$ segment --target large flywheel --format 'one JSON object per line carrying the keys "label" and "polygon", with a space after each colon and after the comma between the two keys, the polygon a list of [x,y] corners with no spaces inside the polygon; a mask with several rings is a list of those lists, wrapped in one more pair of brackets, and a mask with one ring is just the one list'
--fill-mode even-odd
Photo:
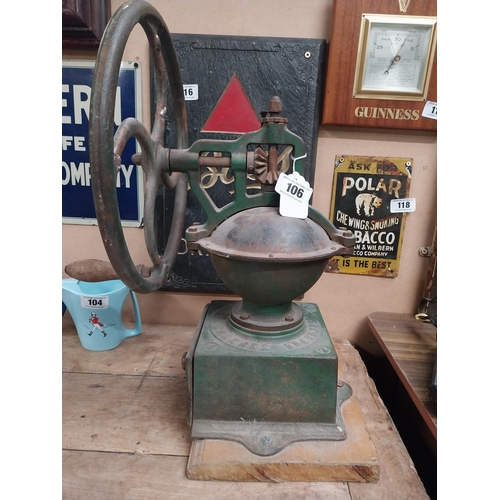
{"label": "large flywheel", "polygon": [[[90,108],[89,131],[90,157],[93,197],[98,224],[107,254],[113,268],[119,277],[128,287],[137,292],[146,293],[156,290],[167,280],[179,248],[184,223],[187,193],[187,174],[169,171],[169,151],[163,147],[167,101],[167,76],[172,98],[178,148],[187,148],[187,118],[180,70],[171,36],[161,16],[155,8],[145,1],[136,0],[123,4],[114,14],[107,25],[98,53],[93,79]],[[129,118],[122,122],[114,135],[114,109],[119,72],[125,46],[132,30],[138,24],[142,25],[147,37],[154,66],[155,112],[151,134],[137,119]],[[141,153],[137,156],[145,175],[144,212],[144,230],[146,245],[152,263],[151,267],[135,266],[129,253],[122,228],[116,190],[116,175],[121,161],[120,156],[128,140],[133,137],[140,143]],[[160,183],[176,190],[171,232],[163,256],[158,253],[154,227],[154,203]]]}

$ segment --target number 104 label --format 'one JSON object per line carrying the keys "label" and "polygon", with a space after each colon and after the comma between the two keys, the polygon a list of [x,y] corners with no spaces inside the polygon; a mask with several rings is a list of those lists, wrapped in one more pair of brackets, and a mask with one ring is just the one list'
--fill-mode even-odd
{"label": "number 104 label", "polygon": [[81,296],[81,307],[91,309],[107,309],[109,305],[109,296]]}
{"label": "number 104 label", "polygon": [[416,198],[405,198],[403,199],[391,199],[390,206],[390,211],[391,213],[414,212],[416,209]]}

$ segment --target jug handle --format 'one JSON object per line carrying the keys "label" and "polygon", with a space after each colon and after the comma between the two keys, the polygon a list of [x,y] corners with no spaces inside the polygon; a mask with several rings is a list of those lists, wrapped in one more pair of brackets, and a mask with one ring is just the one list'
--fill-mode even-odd
{"label": "jug handle", "polygon": [[127,337],[132,337],[140,334],[142,330],[142,323],[136,295],[134,291],[130,290],[129,292],[131,297],[136,321],[135,325],[133,329],[128,329]]}

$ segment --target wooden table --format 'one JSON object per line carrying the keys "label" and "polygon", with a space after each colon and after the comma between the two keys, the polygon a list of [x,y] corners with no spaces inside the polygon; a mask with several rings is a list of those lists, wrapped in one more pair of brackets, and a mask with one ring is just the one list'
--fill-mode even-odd
{"label": "wooden table", "polygon": [[436,329],[432,324],[417,320],[413,315],[382,312],[376,312],[368,316],[368,325],[391,365],[407,392],[420,415],[430,435],[431,445],[435,451],[437,444],[437,403],[430,400],[428,388],[431,382],[436,361],[437,349]]}
{"label": "wooden table", "polygon": [[432,324],[416,320],[414,315],[383,312],[369,314],[368,325],[382,351],[382,356],[377,361],[369,360],[369,372],[379,389],[380,395],[388,409],[431,499],[437,498],[437,404],[429,398],[429,387],[433,379],[437,352],[436,329]]}
{"label": "wooden table", "polygon": [[269,499],[387,500],[417,500],[429,498],[395,427],[358,353],[348,341],[333,339],[345,379],[353,389],[380,461],[380,479],[377,483],[285,482],[281,483],[198,481],[188,480],[185,474],[191,442],[190,430],[186,423],[186,402],[185,375],[181,365],[182,356],[188,347],[195,328],[145,324],[141,335],[128,339],[115,350],[103,352],[88,352],[82,347],[70,316],[67,312],[63,318],[62,339],[63,391],[63,437],[62,486],[64,500],[165,499],[195,499],[219,500],[241,498],[246,500]]}

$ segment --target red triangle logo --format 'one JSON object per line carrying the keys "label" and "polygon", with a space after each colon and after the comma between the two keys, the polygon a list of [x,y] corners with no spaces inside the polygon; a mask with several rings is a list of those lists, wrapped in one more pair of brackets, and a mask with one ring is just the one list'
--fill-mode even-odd
{"label": "red triangle logo", "polygon": [[252,131],[258,130],[261,125],[260,121],[236,74],[234,74],[222,94],[205,124],[200,131],[205,132],[230,133],[236,133],[240,134]]}

